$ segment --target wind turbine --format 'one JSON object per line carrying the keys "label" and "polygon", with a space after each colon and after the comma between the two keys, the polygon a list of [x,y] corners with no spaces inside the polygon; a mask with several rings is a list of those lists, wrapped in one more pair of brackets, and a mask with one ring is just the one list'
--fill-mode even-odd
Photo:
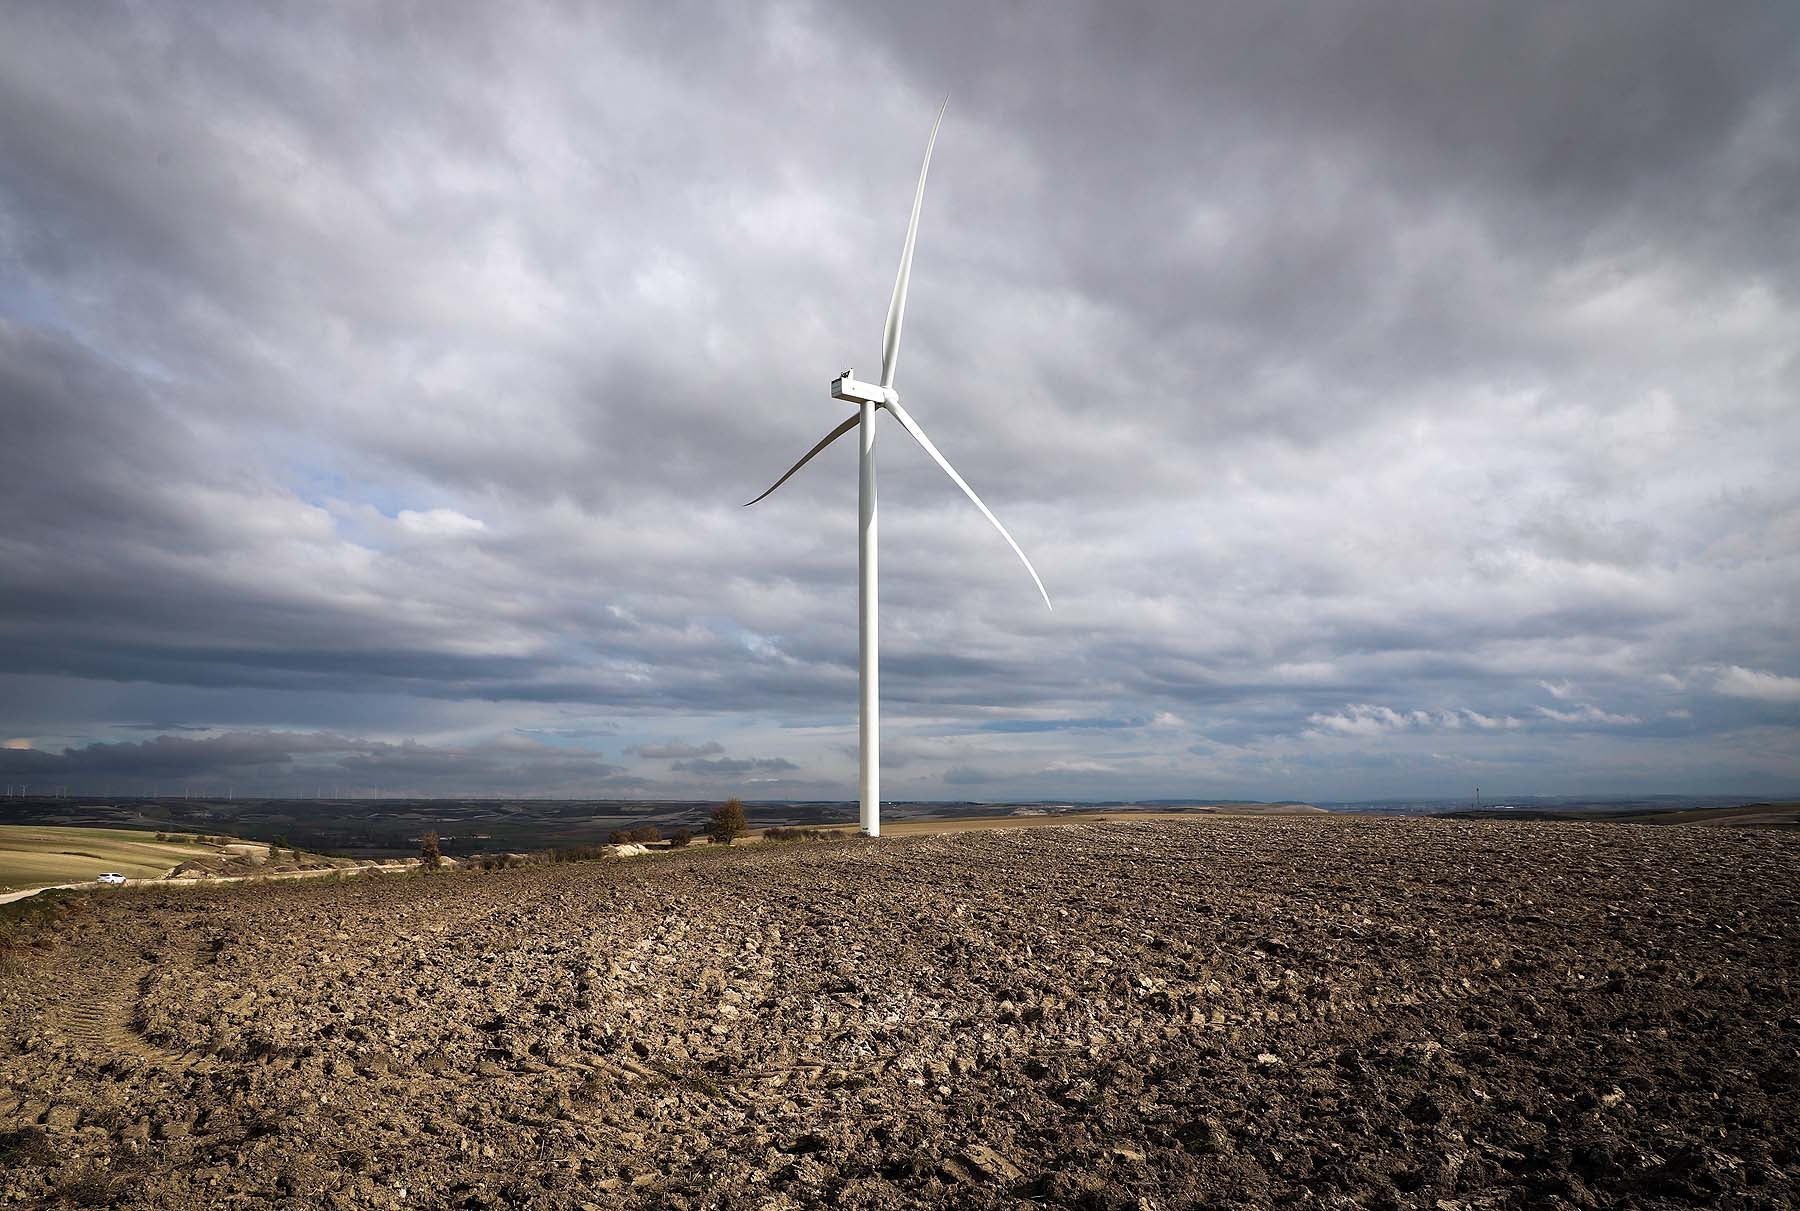
{"label": "wind turbine", "polygon": [[900,403],[894,383],[917,230],[931,156],[948,98],[944,99],[932,128],[919,176],[885,327],[880,384],[859,381],[849,369],[831,383],[832,398],[857,405],[858,409],[823,438],[768,489],[745,506],[754,505],[771,494],[831,443],[854,428],[860,430],[859,494],[859,636],[860,694],[859,737],[860,763],[859,794],[861,831],[872,838],[880,835],[879,761],[879,673],[878,564],[875,448],[877,410],[886,410],[919,444],[999,532],[1030,574],[1048,609],[1052,607],[1046,589],[1021,547]]}

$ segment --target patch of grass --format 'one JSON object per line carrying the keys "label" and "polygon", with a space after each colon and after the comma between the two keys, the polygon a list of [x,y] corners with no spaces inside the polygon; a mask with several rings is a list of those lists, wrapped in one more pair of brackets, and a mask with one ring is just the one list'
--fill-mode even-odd
{"label": "patch of grass", "polygon": [[119,1192],[119,1180],[114,1174],[94,1166],[85,1166],[66,1173],[59,1178],[51,1194],[51,1202],[80,1207],[98,1207],[112,1205]]}
{"label": "patch of grass", "polygon": [[95,892],[69,889],[52,889],[28,898],[0,906],[0,977],[11,978],[25,975],[30,955],[36,951],[54,947],[49,933],[68,918],[93,910],[97,897]]}
{"label": "patch of grass", "polygon": [[760,836],[764,842],[813,842],[837,840],[856,836],[855,830],[846,829],[795,826],[793,827],[773,827],[763,830]]}
{"label": "patch of grass", "polygon": [[90,890],[57,888],[43,891],[35,895],[0,906],[0,931],[52,924],[91,906],[96,893]]}
{"label": "patch of grass", "polygon": [[661,1076],[667,1086],[691,1092],[699,1093],[710,1098],[716,1098],[722,1095],[721,1087],[709,1074],[699,1068],[684,1068],[676,1065],[652,1061],[648,1066]]}
{"label": "patch of grass", "polygon": [[57,1158],[46,1133],[38,1127],[26,1127],[0,1133],[0,1167],[45,1168],[56,1163]]}
{"label": "patch of grass", "polygon": [[716,1098],[722,1095],[722,1088],[709,1076],[699,1071],[690,1071],[676,1079],[676,1084],[683,1089],[699,1093],[710,1098]]}

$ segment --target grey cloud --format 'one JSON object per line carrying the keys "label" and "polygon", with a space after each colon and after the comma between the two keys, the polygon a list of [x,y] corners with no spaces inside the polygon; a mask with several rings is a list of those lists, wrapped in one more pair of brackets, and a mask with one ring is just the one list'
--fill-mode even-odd
{"label": "grey cloud", "polygon": [[672,771],[689,773],[710,778],[762,773],[783,773],[797,771],[800,767],[786,758],[743,758],[693,759],[674,761],[670,767]]}
{"label": "grey cloud", "polygon": [[569,727],[520,727],[514,729],[517,734],[530,737],[541,737],[553,740],[585,740],[613,736],[618,734],[618,726],[613,724]]}
{"label": "grey cloud", "polygon": [[723,746],[714,740],[698,744],[690,744],[675,742],[659,744],[646,744],[637,746],[630,750],[634,755],[649,759],[673,759],[705,757],[724,752]]}
{"label": "grey cloud", "polygon": [[435,745],[406,740],[397,743],[325,732],[263,732],[228,732],[198,740],[166,735],[139,742],[92,743],[54,752],[0,747],[0,774],[71,784],[84,794],[111,790],[144,794],[197,784],[218,794],[231,785],[246,793],[311,794],[316,787],[346,784],[419,794],[489,794],[510,792],[522,782],[588,796],[646,788],[651,783],[591,753],[557,748],[518,738],[470,745]]}
{"label": "grey cloud", "polygon": [[1714,692],[1728,696],[1780,703],[1800,703],[1800,677],[1782,675],[1760,670],[1732,666],[1720,671],[1713,685]]}
{"label": "grey cloud", "polygon": [[1540,706],[1536,708],[1538,714],[1562,724],[1626,726],[1643,722],[1635,715],[1613,713],[1591,704],[1581,704],[1570,711]]}
{"label": "grey cloud", "polygon": [[1127,729],[1145,726],[1150,721],[1146,718],[1112,717],[1090,717],[1069,719],[1031,719],[995,721],[981,725],[982,731],[1002,733],[1025,733],[1076,730],[1098,730]]}
{"label": "grey cloud", "polygon": [[[873,360],[916,155],[937,96],[953,94],[923,219],[900,387],[916,415],[1030,551],[1058,605],[1046,616],[1000,542],[896,427],[883,430],[884,691],[898,789],[926,797],[981,771],[995,794],[1265,794],[1347,799],[1483,776],[1563,779],[1549,791],[1643,770],[1704,791],[1741,768],[1773,791],[1797,782],[1793,595],[1800,574],[1796,330],[1800,228],[1800,18],[1790,6],[1478,4],[1434,12],[1373,2],[1340,8],[1053,5],[1018,13],[953,6],[714,6],[700,15],[496,6],[415,13],[403,31],[381,12],[327,4],[281,13],[28,4],[0,47],[0,258],[0,508],[0,718],[13,737],[79,750],[138,730],[111,720],[207,719],[224,734],[345,727],[399,749],[345,751],[363,776],[430,779],[444,761],[521,789],[627,775],[500,753],[496,736],[561,748],[589,737],[591,711],[667,761],[701,761],[654,738],[708,734],[757,752],[757,730],[839,727],[778,742],[827,786],[854,791],[841,730],[855,713],[855,457],[843,442],[753,511],[738,508],[839,418],[824,379]],[[1356,705],[1462,724],[1377,727]],[[839,64],[860,64],[856,104],[844,104]],[[1539,682],[1580,687],[1547,707]]]}
{"label": "grey cloud", "polygon": [[380,749],[380,743],[323,733],[242,732],[198,739],[162,735],[142,742],[95,743],[56,754],[14,749],[0,749],[0,770],[23,774],[43,769],[72,774],[96,774],[151,777],[217,776],[272,767],[287,767],[307,755],[346,756]]}

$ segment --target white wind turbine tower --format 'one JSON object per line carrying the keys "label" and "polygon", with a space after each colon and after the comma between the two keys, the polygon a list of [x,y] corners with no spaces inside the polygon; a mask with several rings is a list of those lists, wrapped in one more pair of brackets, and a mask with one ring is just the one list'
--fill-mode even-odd
{"label": "white wind turbine tower", "polygon": [[1051,602],[1040,578],[1017,542],[946,459],[901,404],[893,386],[919,218],[932,151],[947,102],[946,97],[933,126],[921,168],[885,328],[881,379],[879,385],[858,381],[849,369],[830,384],[833,398],[858,405],[858,412],[840,423],[748,507],[769,496],[823,449],[855,427],[860,429],[859,501],[860,817],[862,831],[871,838],[880,834],[879,761],[879,665],[877,524],[875,454],[876,410],[885,409],[902,425],[999,532],[1024,565],[1049,609]]}

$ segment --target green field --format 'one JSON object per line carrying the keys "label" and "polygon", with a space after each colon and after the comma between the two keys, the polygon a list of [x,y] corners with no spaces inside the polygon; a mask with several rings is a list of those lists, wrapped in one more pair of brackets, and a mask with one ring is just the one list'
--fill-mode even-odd
{"label": "green field", "polygon": [[131,878],[155,878],[188,859],[219,854],[219,846],[186,842],[157,842],[155,833],[126,830],[22,825],[0,825],[0,892],[91,880],[103,872],[117,872]]}

